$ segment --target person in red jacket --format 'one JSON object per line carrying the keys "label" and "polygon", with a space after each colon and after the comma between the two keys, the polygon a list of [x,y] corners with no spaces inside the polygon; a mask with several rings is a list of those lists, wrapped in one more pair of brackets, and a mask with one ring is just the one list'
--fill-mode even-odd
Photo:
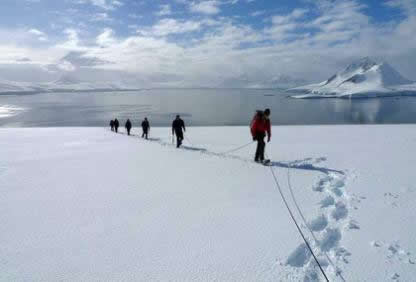
{"label": "person in red jacket", "polygon": [[264,153],[265,147],[265,143],[264,139],[267,133],[267,142],[270,142],[271,138],[271,123],[269,118],[270,116],[270,109],[266,109],[265,111],[258,111],[252,121],[251,126],[251,133],[254,141],[257,141],[257,147],[255,155],[255,162],[265,162]]}

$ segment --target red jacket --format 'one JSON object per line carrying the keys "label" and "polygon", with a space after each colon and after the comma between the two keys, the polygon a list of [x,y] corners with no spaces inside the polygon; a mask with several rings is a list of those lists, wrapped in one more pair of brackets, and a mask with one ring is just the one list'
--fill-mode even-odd
{"label": "red jacket", "polygon": [[254,118],[251,124],[251,133],[254,138],[257,134],[266,134],[267,132],[268,137],[271,137],[271,126],[270,119],[266,118]]}

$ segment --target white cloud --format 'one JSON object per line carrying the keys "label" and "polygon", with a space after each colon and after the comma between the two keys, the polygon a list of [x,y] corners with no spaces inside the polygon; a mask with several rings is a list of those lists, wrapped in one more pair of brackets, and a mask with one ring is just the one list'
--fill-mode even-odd
{"label": "white cloud", "polygon": [[159,16],[165,16],[170,15],[172,14],[171,7],[169,4],[162,4],[161,6],[160,4],[160,9],[156,14]]}
{"label": "white cloud", "polygon": [[121,6],[123,6],[123,2],[122,2],[118,0],[77,0],[77,2],[75,3],[82,4],[89,3],[105,10],[113,10]]}
{"label": "white cloud", "polygon": [[212,15],[217,14],[221,11],[220,10],[219,5],[221,4],[219,1],[215,0],[208,0],[210,1],[192,2],[189,7],[190,11],[197,13]]}
{"label": "white cloud", "polygon": [[29,29],[28,32],[29,33],[36,36],[39,41],[48,41],[48,39],[45,33],[37,29],[33,28],[31,29]]}
{"label": "white cloud", "polygon": [[115,44],[116,41],[113,37],[114,33],[112,29],[108,28],[105,28],[103,32],[97,36],[96,42],[98,46],[103,47],[110,46],[114,44]]}
{"label": "white cloud", "polygon": [[151,36],[165,36],[171,34],[177,34],[190,32],[195,31],[200,29],[203,23],[196,21],[180,21],[173,19],[167,18],[169,19],[162,19],[149,30],[138,30],[139,33]]}
{"label": "white cloud", "polygon": [[264,12],[266,11],[262,10],[260,11],[256,11],[251,13],[250,15],[254,17],[260,16],[266,13]]}
{"label": "white cloud", "polygon": [[101,22],[110,22],[114,20],[107,14],[109,13],[104,12],[102,13],[97,13],[91,16],[90,21]]}
{"label": "white cloud", "polygon": [[30,29],[28,32],[32,34],[40,36],[44,36],[45,34],[42,32],[36,29]]}
{"label": "white cloud", "polygon": [[[410,79],[416,79],[416,14],[409,5],[410,1],[402,0],[394,2],[394,7],[402,9],[404,16],[382,25],[376,23],[366,14],[367,10],[360,2],[350,0],[316,1],[316,6],[310,10],[296,9],[286,14],[274,14],[265,22],[266,28],[256,29],[238,20],[219,17],[206,17],[213,14],[207,13],[186,19],[168,18],[157,21],[154,25],[146,27],[139,25],[138,33],[122,36],[113,29],[107,28],[92,36],[90,32],[83,32],[82,28],[65,30],[65,38],[46,50],[33,47],[27,44],[35,36],[41,36],[37,31],[29,32],[0,33],[0,62],[14,62],[20,58],[31,58],[31,64],[57,62],[69,52],[79,51],[81,55],[75,58],[62,60],[62,67],[69,69],[73,67],[91,68],[131,73],[140,78],[149,85],[194,86],[224,86],[231,85],[233,81],[266,81],[282,73],[315,81],[324,79],[357,58],[370,55],[385,59]],[[203,1],[183,3],[186,9]],[[230,2],[222,2],[214,1],[216,7]],[[137,29],[137,25],[130,25],[130,29]],[[82,74],[88,77],[88,71]]]}
{"label": "white cloud", "polygon": [[76,50],[81,49],[83,48],[79,46],[80,44],[79,34],[78,30],[72,28],[68,28],[63,31],[63,32],[66,36],[66,40],[63,42],[56,45],[55,47],[60,49],[69,50]]}

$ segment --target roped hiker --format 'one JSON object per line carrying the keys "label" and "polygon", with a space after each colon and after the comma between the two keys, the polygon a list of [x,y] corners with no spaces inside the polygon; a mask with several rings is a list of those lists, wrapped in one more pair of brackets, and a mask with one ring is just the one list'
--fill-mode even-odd
{"label": "roped hiker", "polygon": [[130,135],[130,131],[132,127],[132,124],[130,120],[128,118],[125,124],[125,127],[127,131],[128,135]]}
{"label": "roped hiker", "polygon": [[148,133],[150,128],[150,124],[147,118],[148,117],[145,117],[141,125],[142,127],[142,132],[143,130],[142,137],[143,138],[148,139]]}
{"label": "roped hiker", "polygon": [[112,132],[113,130],[114,132],[114,120],[111,120],[109,124]]}
{"label": "roped hiker", "polygon": [[114,124],[115,132],[118,133],[119,124],[119,120],[118,122],[117,117],[114,121]]}
{"label": "roped hiker", "polygon": [[254,160],[256,162],[267,163],[271,160],[265,160],[264,156],[265,146],[266,145],[264,139],[267,133],[267,142],[270,142],[271,138],[271,123],[269,118],[270,114],[270,109],[266,109],[265,111],[257,111],[251,123],[251,133],[254,141],[257,141],[257,147]]}
{"label": "roped hiker", "polygon": [[[180,115],[177,115],[175,120],[173,121],[172,126],[172,135],[176,134],[177,143],[177,147],[178,149],[181,145],[184,138],[183,132],[184,130],[186,132],[185,124],[183,120],[180,117]],[[183,131],[182,130],[183,128]]]}

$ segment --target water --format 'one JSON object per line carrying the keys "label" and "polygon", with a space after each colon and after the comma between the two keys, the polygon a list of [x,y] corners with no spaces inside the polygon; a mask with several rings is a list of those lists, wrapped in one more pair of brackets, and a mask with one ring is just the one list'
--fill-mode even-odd
{"label": "water", "polygon": [[30,95],[20,95],[0,96],[0,127],[31,127],[40,126],[44,127],[63,126],[106,126],[110,120],[116,117],[122,122],[129,117],[136,124],[146,116],[150,119],[152,126],[168,126],[176,114],[180,114],[188,125],[200,126],[221,125],[247,125],[251,119],[256,109],[272,108],[272,121],[274,125],[352,124],[416,123],[416,98],[408,97],[385,98],[379,99],[360,99],[352,100],[330,99],[299,100],[286,98],[287,94],[277,90],[217,89],[185,89],[159,90],[155,89],[131,92],[77,93],[50,93]]}

